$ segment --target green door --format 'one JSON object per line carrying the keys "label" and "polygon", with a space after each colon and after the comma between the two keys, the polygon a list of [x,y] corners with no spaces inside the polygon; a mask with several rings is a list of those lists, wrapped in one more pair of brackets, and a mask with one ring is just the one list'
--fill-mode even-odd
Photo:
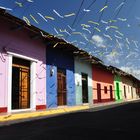
{"label": "green door", "polygon": [[121,86],[122,88],[121,83],[121,77],[119,75],[115,75],[114,78],[115,94],[115,98],[117,102],[118,101],[122,100],[122,91]]}
{"label": "green door", "polygon": [[117,99],[120,100],[120,90],[119,83],[116,83],[116,89]]}

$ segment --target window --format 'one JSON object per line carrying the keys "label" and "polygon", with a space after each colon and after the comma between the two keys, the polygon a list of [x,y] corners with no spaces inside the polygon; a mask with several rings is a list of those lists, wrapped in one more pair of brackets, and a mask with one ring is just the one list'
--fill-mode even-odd
{"label": "window", "polygon": [[105,86],[104,89],[104,93],[107,93],[107,86]]}

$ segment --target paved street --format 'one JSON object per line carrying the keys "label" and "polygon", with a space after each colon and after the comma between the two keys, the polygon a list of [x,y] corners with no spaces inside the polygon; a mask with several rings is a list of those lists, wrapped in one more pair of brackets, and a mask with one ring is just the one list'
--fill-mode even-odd
{"label": "paved street", "polygon": [[75,113],[62,115],[57,116],[40,120],[18,124],[2,127],[0,129],[0,140],[41,140],[66,139],[92,139],[90,138],[95,139],[104,139],[119,138],[126,139],[127,136],[132,139],[136,139],[135,137],[139,135],[140,135],[140,102],[136,101],[134,102],[114,107],[111,107],[111,106],[106,109],[102,110],[99,109],[100,111],[93,109]]}

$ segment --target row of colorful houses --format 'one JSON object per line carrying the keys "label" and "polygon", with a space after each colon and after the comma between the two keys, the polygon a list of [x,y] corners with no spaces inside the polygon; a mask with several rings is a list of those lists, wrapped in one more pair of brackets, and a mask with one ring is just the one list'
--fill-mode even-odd
{"label": "row of colorful houses", "polygon": [[71,44],[63,40],[49,34],[33,26],[30,26],[20,19],[11,15],[4,10],[1,9],[0,12],[0,114],[5,112],[10,113],[24,111],[32,111],[45,109],[50,108],[56,108],[60,106],[73,106],[86,104],[93,105],[96,103],[122,101],[134,99],[138,99],[140,95],[139,86],[140,88],[140,81],[133,76],[119,69],[112,66],[105,66],[101,60],[89,54],[83,50],[78,48]]}

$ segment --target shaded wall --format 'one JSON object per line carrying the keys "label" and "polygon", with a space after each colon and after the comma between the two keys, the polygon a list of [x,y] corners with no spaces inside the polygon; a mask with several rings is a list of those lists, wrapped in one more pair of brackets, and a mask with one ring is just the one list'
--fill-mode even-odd
{"label": "shaded wall", "polygon": [[[75,105],[75,94],[74,71],[74,60],[73,56],[65,52],[64,52],[60,49],[55,48],[51,48],[47,47],[46,55],[47,71],[47,105],[49,108],[53,107],[57,107],[57,70],[58,68],[65,69],[66,71],[66,80],[67,96],[66,94],[67,100],[67,105]],[[54,72],[52,76],[51,77],[50,72],[53,67]]]}

